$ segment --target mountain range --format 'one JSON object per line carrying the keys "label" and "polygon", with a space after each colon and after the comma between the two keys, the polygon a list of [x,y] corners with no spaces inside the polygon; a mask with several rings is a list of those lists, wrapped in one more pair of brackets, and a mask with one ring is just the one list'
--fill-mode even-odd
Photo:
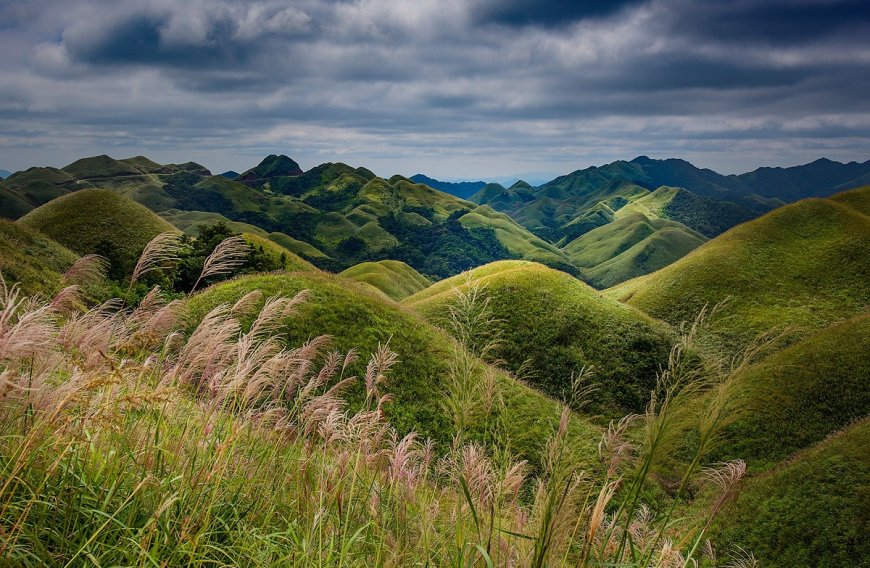
{"label": "mountain range", "polygon": [[870,162],[844,164],[824,159],[791,168],[762,168],[745,174],[725,176],[678,159],[656,160],[644,157],[578,170],[535,187],[520,180],[509,187],[479,182],[448,183],[424,176],[380,178],[368,169],[340,163],[325,163],[305,171],[288,155],[270,155],[250,170],[216,175],[197,163],[159,164],[143,156],[118,160],[105,155],[81,159],[62,168],[38,167],[14,173],[0,183],[0,213],[13,220],[58,197],[86,188],[105,188],[144,205],[181,230],[192,233],[203,223],[222,221],[237,230],[273,240],[322,268],[339,271],[364,261],[398,260],[406,263],[428,278],[439,280],[487,262],[506,259],[534,260],[575,275],[601,289],[669,265],[712,237],[772,209],[805,197],[824,196],[868,181]]}

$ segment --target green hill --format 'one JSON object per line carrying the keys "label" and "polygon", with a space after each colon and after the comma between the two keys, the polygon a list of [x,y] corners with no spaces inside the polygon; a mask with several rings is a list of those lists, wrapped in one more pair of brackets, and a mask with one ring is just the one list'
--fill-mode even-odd
{"label": "green hill", "polygon": [[40,293],[49,295],[59,290],[61,286],[61,276],[77,259],[78,255],[38,231],[8,220],[0,219],[0,271],[8,286],[18,282],[24,294],[30,295]]}
{"label": "green hill", "polygon": [[568,274],[526,261],[502,261],[483,266],[472,271],[440,282],[406,299],[403,304],[420,312],[435,322],[442,322],[457,287],[466,288],[470,280],[485,286],[493,316],[498,319],[502,342],[497,354],[511,371],[527,374],[529,383],[554,396],[564,396],[570,387],[572,373],[579,373],[584,366],[594,365],[599,390],[592,395],[597,408],[603,410],[640,410],[645,405],[659,369],[666,362],[672,339],[667,328],[635,310],[603,297],[590,287]]}
{"label": "green hill", "polygon": [[[139,175],[144,172],[129,161],[124,161],[116,160],[106,155],[97,156],[79,159],[61,169],[74,178],[79,179],[101,178],[130,175]],[[139,160],[133,159],[134,162]]]}
{"label": "green hill", "polygon": [[653,272],[668,265],[681,258],[705,242],[704,238],[682,228],[668,227],[653,233],[613,258],[582,272],[583,278],[597,288],[606,288],[634,277]]}
{"label": "green hill", "polygon": [[129,274],[145,245],[157,234],[177,229],[145,207],[112,191],[100,189],[85,189],[56,199],[30,212],[18,221],[21,225],[38,230],[80,254],[97,253],[109,258],[115,276]]}
{"label": "green hill", "polygon": [[720,449],[718,459],[744,458],[754,467],[771,465],[796,451],[821,441],[828,435],[865,416],[870,415],[870,313],[833,325],[759,362],[740,377],[740,387],[746,400],[744,407],[745,415],[728,431],[725,445]]}
{"label": "green hill", "polygon": [[870,302],[870,218],[853,204],[866,203],[869,186],[829,199],[809,199],[775,210],[760,218],[741,225],[710,241],[678,261],[652,274],[631,280],[608,290],[606,294],[672,323],[691,320],[702,307],[731,298],[712,329],[723,341],[738,345],[745,343],[757,334],[779,326],[799,327],[804,332],[824,327],[832,322],[865,312]]}
{"label": "green hill", "polygon": [[865,419],[834,436],[803,452],[767,473],[745,481],[745,486],[735,503],[728,508],[715,524],[712,539],[721,546],[739,546],[753,553],[760,565],[775,568],[805,567],[810,568],[837,568],[845,566],[865,566],[870,554],[870,482],[870,461],[867,456],[867,449],[870,445],[870,419]]}
{"label": "green hill", "polygon": [[245,232],[241,235],[249,245],[263,251],[269,257],[280,264],[283,264],[284,269],[289,271],[314,270],[315,267],[309,262],[269,238],[256,234]]}
{"label": "green hill", "polygon": [[327,258],[327,256],[315,247],[307,243],[300,241],[280,232],[268,233],[268,238],[294,253],[298,255],[302,255],[311,258]]}
{"label": "green hill", "polygon": [[[379,344],[386,344],[397,354],[400,361],[389,374],[389,380],[381,388],[395,398],[386,408],[388,419],[401,432],[415,431],[424,437],[431,437],[444,449],[452,442],[452,429],[442,407],[445,388],[443,382],[455,345],[446,335],[411,313],[397,309],[393,302],[347,279],[321,272],[297,273],[242,277],[212,286],[189,300],[189,311],[194,322],[220,303],[233,303],[250,291],[260,290],[265,298],[277,295],[290,296],[303,289],[311,291],[312,297],[283,331],[289,345],[299,345],[317,335],[327,334],[333,337],[333,346],[341,352],[356,346],[363,358],[349,372],[360,377],[369,354],[375,351]],[[557,403],[505,375],[498,374],[496,380],[498,392],[504,400],[504,409],[494,404],[491,410],[493,419],[502,423],[504,436],[513,450],[534,463],[538,463],[540,449],[557,424],[561,410]],[[597,432],[581,420],[572,420],[572,443],[590,458],[594,454]],[[352,406],[362,399],[362,387],[358,385],[349,396]],[[474,431],[473,436],[483,439],[492,433]]]}
{"label": "green hill", "polygon": [[585,280],[597,288],[605,288],[637,276],[657,270],[675,261],[707,240],[704,236],[679,223],[654,217],[650,218],[640,211],[621,217],[610,223],[592,230],[574,240],[563,249],[575,265],[579,267]]}
{"label": "green hill", "polygon": [[344,271],[340,275],[357,281],[367,283],[384,292],[388,297],[398,301],[430,286],[431,282],[405,263],[391,260],[384,260],[376,262],[367,262],[356,265]]}

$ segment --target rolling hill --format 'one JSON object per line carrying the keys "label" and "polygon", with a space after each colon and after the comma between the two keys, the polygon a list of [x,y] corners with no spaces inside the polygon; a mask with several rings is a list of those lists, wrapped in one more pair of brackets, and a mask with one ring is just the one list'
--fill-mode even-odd
{"label": "rolling hill", "polygon": [[0,188],[0,202],[8,216],[17,217],[52,199],[80,189],[96,187],[113,191],[149,207],[187,233],[195,233],[197,224],[225,221],[237,231],[276,236],[285,247],[326,269],[340,271],[360,262],[399,259],[427,276],[441,278],[490,261],[505,258],[530,258],[573,271],[569,259],[556,247],[535,236],[505,216],[397,175],[385,181],[364,168],[355,168],[339,163],[324,163],[303,173],[296,162],[286,156],[271,155],[236,179],[212,175],[206,168],[194,162],[160,165],[142,156],[118,160],[104,155],[80,159],[62,169],[38,168],[10,176],[12,181]]}
{"label": "rolling hill", "polygon": [[731,298],[714,324],[714,332],[726,343],[744,344],[757,334],[776,327],[798,327],[796,338],[835,322],[867,311],[870,301],[870,218],[865,212],[870,186],[825,199],[808,199],[783,207],[733,229],[699,247],[687,256],[657,272],[628,281],[608,290],[605,294],[674,324],[690,320],[703,307]]}
{"label": "rolling hill", "polygon": [[736,502],[729,506],[714,526],[712,536],[715,542],[728,546],[739,546],[752,552],[762,565],[777,568],[807,567],[812,568],[833,568],[843,566],[864,566],[870,555],[870,542],[866,537],[870,528],[870,462],[867,458],[867,449],[870,445],[870,419],[864,419],[758,477],[748,479]]}
{"label": "rolling hill", "polygon": [[[401,432],[416,431],[423,437],[432,437],[442,449],[450,445],[452,437],[451,428],[442,404],[445,390],[443,382],[455,345],[448,336],[411,313],[396,308],[394,303],[368,287],[337,276],[318,271],[243,277],[212,286],[190,299],[188,306],[191,322],[195,322],[219,303],[233,303],[249,292],[259,289],[265,298],[276,295],[291,296],[303,289],[312,292],[312,299],[301,306],[300,312],[283,331],[288,345],[299,345],[315,336],[327,334],[333,337],[332,346],[342,351],[356,347],[364,357],[349,372],[358,376],[363,374],[367,357],[381,345],[387,345],[397,354],[400,361],[389,374],[389,380],[381,388],[394,398],[386,408],[387,418]],[[496,384],[503,406],[494,401],[490,409],[491,418],[501,424],[512,449],[523,457],[539,464],[541,446],[559,422],[560,405],[532,389],[502,374],[496,374]],[[572,443],[591,460],[594,453],[596,429],[578,418],[572,421]],[[362,388],[358,385],[350,395],[351,406],[361,404]],[[473,431],[474,438],[484,440],[491,432]]]}
{"label": "rolling hill", "polygon": [[480,181],[447,182],[434,179],[423,174],[416,174],[410,177],[410,180],[416,183],[421,183],[428,186],[443,192],[453,195],[462,199],[467,199],[481,190],[487,185],[486,182]]}
{"label": "rolling hill", "polygon": [[340,273],[340,275],[353,280],[369,284],[381,291],[393,300],[399,301],[430,286],[431,282],[405,263],[399,261],[384,260],[376,262],[367,262],[356,265]]}
{"label": "rolling hill", "polygon": [[579,267],[585,280],[597,288],[606,288],[637,276],[653,272],[670,264],[706,241],[706,237],[677,222],[655,217],[650,218],[640,211],[622,216],[610,223],[592,230],[579,237],[564,247],[572,262]]}
{"label": "rolling hill", "polygon": [[50,295],[60,290],[62,274],[77,260],[78,255],[40,232],[9,220],[0,219],[0,271],[8,287],[18,282],[23,294],[29,295],[38,294]]}
{"label": "rolling hill", "polygon": [[528,382],[553,396],[564,397],[570,389],[572,374],[579,374],[584,367],[594,366],[595,378],[600,387],[592,396],[593,405],[600,411],[639,410],[645,405],[660,366],[666,362],[672,339],[670,331],[663,325],[637,311],[605,298],[587,285],[567,274],[538,264],[525,261],[503,261],[490,264],[440,282],[404,300],[403,304],[423,314],[432,321],[443,325],[457,288],[466,290],[470,284],[480,284],[489,300],[492,314],[497,320],[502,336],[496,355],[505,361],[507,368],[525,377]]}
{"label": "rolling hill", "polygon": [[22,225],[40,231],[80,254],[97,253],[109,259],[115,276],[127,275],[131,271],[139,255],[149,241],[159,233],[177,231],[173,226],[145,207],[112,191],[100,189],[85,189],[60,197],[32,211],[16,222]]}
{"label": "rolling hill", "polygon": [[745,459],[754,471],[775,464],[797,451],[822,441],[827,436],[870,414],[870,312],[832,325],[791,346],[770,355],[748,369],[738,378],[743,402],[740,419],[729,428],[715,459],[721,461],[738,458]]}

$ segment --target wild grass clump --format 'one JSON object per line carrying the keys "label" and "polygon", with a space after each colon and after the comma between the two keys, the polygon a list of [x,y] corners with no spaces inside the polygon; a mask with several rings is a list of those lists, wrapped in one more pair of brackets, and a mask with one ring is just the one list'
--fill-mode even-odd
{"label": "wild grass clump", "polygon": [[[712,517],[732,498],[744,469],[741,461],[706,470],[693,460],[674,499],[681,499],[687,488],[719,495],[705,517],[691,523],[674,521],[672,507],[656,511],[642,502],[654,468],[668,447],[683,400],[699,381],[685,361],[686,343],[676,348],[646,413],[610,424],[599,446],[599,463],[581,459],[568,434],[574,415],[566,406],[535,471],[499,440],[499,424],[490,424],[478,404],[501,404],[499,384],[467,371],[497,338],[484,332],[490,319],[484,291],[478,289],[452,312],[456,323],[480,330],[466,346],[468,369],[461,359],[453,362],[442,398],[460,397],[453,445],[442,452],[415,433],[395,431],[386,418],[391,372],[402,363],[386,342],[377,346],[359,378],[351,374],[358,352],[332,350],[329,336],[315,336],[293,347],[280,332],[312,296],[307,292],[264,298],[259,290],[211,308],[185,336],[181,331],[182,300],[166,301],[155,288],[135,307],[116,300],[86,309],[73,302],[28,297],[0,282],[0,556],[15,565],[99,566],[254,565],[299,566],[694,566],[708,546],[704,538]],[[365,391],[364,403],[351,413],[341,393],[357,381]],[[470,428],[492,429],[491,444],[484,445],[463,435]]]}

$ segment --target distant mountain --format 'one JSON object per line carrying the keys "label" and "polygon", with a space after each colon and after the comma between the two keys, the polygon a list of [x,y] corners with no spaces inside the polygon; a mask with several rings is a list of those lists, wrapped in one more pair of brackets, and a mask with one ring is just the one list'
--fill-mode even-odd
{"label": "distant mountain", "polygon": [[610,289],[605,293],[675,325],[692,319],[705,305],[710,306],[729,298],[712,329],[729,346],[749,343],[760,333],[775,328],[794,328],[790,336],[795,337],[834,322],[865,312],[870,304],[870,288],[867,284],[870,264],[870,185],[823,199],[810,198],[785,206],[735,228],[695,249],[692,253],[655,273],[628,281]]}
{"label": "distant mountain", "polygon": [[235,180],[240,177],[240,173],[230,170],[219,174],[219,175],[228,179]]}
{"label": "distant mountain", "polygon": [[[630,204],[654,203],[654,207],[643,206],[649,214],[678,221],[711,238],[731,227],[786,203],[807,197],[823,197],[841,190],[866,184],[870,178],[870,162],[842,164],[825,159],[790,168],[763,168],[744,174],[726,176],[679,159],[656,160],[641,156],[629,161],[618,161],[598,167],[585,168],[559,177],[536,188],[487,186],[469,199],[476,203],[485,204],[510,215],[522,225],[544,238],[565,244],[594,228],[612,222],[620,208]],[[675,189],[657,192],[663,186]]]}
{"label": "distant mountain", "polygon": [[480,181],[446,182],[431,178],[423,174],[416,174],[409,179],[417,183],[422,183],[440,191],[454,195],[463,199],[467,199],[482,189],[487,185],[486,182]]}
{"label": "distant mountain", "polygon": [[0,179],[4,179],[10,176],[11,174],[12,173],[7,170],[3,169],[0,169]]}
{"label": "distant mountain", "polygon": [[34,168],[11,176],[0,184],[0,216],[17,218],[50,201],[89,189],[100,188],[140,203],[187,233],[194,233],[198,224],[225,222],[234,230],[271,239],[322,268],[337,272],[364,261],[397,260],[407,264],[427,278],[440,279],[494,260],[513,258],[531,259],[576,273],[567,255],[555,246],[534,235],[503,214],[396,175],[386,181],[365,168],[356,168],[340,163],[324,163],[305,172],[288,156],[270,156],[235,180],[212,173],[197,163],[161,165],[140,156],[119,161],[106,155],[80,159],[64,168]]}
{"label": "distant mountain", "polygon": [[287,156],[283,155],[269,155],[258,165],[237,176],[238,180],[244,182],[254,182],[258,180],[266,180],[270,178],[286,176],[298,176],[304,174],[298,163]]}

